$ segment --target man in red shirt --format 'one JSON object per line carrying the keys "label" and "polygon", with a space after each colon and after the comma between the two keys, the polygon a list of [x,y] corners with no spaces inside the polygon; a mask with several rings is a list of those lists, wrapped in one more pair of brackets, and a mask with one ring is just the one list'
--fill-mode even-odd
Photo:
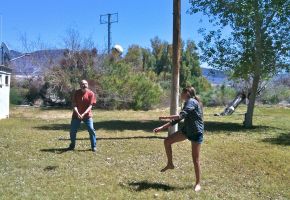
{"label": "man in red shirt", "polygon": [[88,88],[88,83],[85,79],[80,82],[80,89],[75,92],[72,100],[73,104],[73,111],[71,123],[70,137],[71,143],[68,149],[70,150],[74,150],[75,146],[76,138],[76,134],[80,125],[81,121],[82,121],[86,124],[90,137],[91,147],[92,151],[96,152],[96,133],[93,125],[92,112],[92,107],[96,102],[95,94],[90,90]]}

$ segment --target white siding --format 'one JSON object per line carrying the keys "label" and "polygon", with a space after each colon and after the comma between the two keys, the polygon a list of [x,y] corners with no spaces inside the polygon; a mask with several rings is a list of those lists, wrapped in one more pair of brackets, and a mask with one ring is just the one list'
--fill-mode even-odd
{"label": "white siding", "polygon": [[[0,71],[0,119],[7,118],[9,117],[9,113],[10,97],[10,73],[5,73],[7,72]],[[5,82],[7,75],[8,77],[8,84],[6,84],[6,80]]]}

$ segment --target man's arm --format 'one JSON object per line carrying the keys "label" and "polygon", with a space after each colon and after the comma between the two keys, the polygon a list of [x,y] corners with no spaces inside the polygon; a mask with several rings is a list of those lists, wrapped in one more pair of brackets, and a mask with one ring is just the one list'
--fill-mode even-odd
{"label": "man's arm", "polygon": [[92,108],[92,105],[90,105],[83,114],[80,115],[83,117],[88,113],[89,113]]}
{"label": "man's arm", "polygon": [[96,100],[95,95],[93,92],[92,95],[90,95],[89,99],[90,97],[90,105],[86,110],[85,112],[80,115],[83,117],[90,112],[94,104],[96,104]]}
{"label": "man's arm", "polygon": [[72,102],[73,107],[73,111],[76,113],[79,119],[82,119],[82,117],[78,110],[76,103],[76,91],[73,95]]}
{"label": "man's arm", "polygon": [[79,112],[77,107],[75,106],[74,106],[73,110],[77,115],[79,119],[82,119],[83,117]]}

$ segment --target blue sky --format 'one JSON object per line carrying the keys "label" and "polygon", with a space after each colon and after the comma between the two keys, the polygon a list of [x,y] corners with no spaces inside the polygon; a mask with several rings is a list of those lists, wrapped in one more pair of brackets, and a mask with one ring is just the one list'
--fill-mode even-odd
{"label": "blue sky", "polygon": [[[119,12],[119,23],[112,24],[112,44],[118,43],[126,49],[132,44],[138,44],[144,47],[150,47],[150,39],[157,36],[170,42],[172,41],[172,0],[74,0],[0,0],[0,15],[2,15],[2,37],[4,42],[7,43],[10,49],[23,50],[23,46],[20,37],[26,34],[28,41],[36,41],[38,38],[49,47],[63,48],[63,39],[68,29],[73,28],[78,30],[82,38],[91,38],[96,45],[98,49],[105,49],[107,42],[107,25],[100,25],[99,16],[103,14]],[[203,38],[198,33],[198,29],[202,27],[211,28],[211,26],[208,22],[207,18],[200,14],[190,15],[185,13],[190,7],[188,0],[181,0],[182,8],[182,38],[186,40],[190,38],[198,42]]]}

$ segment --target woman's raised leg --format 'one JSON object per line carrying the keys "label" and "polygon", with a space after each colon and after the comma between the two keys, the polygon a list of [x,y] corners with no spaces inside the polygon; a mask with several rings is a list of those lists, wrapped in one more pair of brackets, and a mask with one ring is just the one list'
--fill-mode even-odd
{"label": "woman's raised leg", "polygon": [[169,169],[174,169],[174,167],[172,159],[172,146],[170,146],[174,143],[182,141],[186,139],[188,139],[179,131],[176,132],[169,136],[164,140],[164,145],[167,158],[167,166],[162,169],[161,172],[164,172],[168,170]]}

